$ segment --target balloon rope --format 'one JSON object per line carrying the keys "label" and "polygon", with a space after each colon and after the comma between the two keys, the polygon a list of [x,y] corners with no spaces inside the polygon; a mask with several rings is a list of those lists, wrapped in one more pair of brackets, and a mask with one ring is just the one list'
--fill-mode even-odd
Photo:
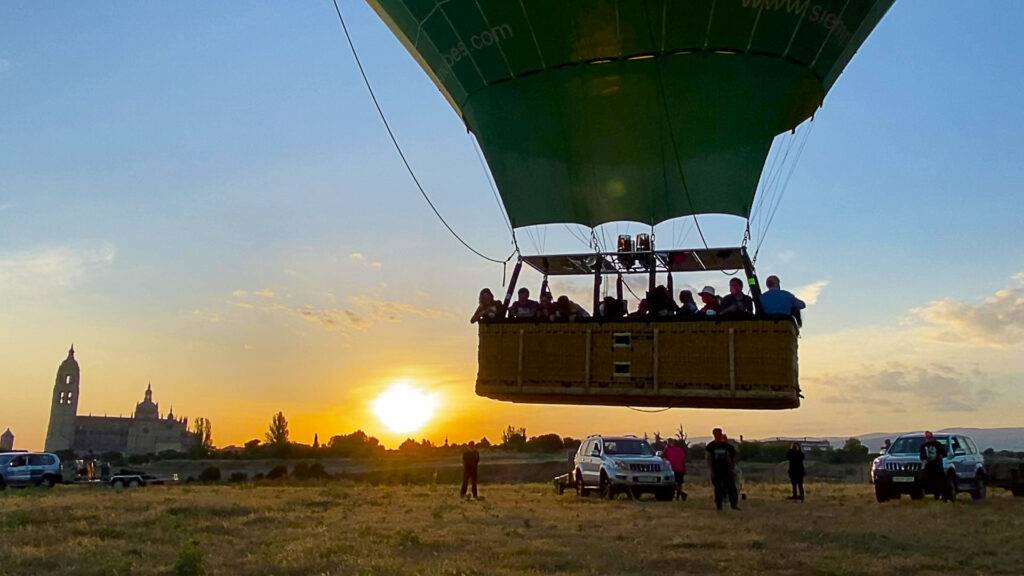
{"label": "balloon rope", "polygon": [[[517,245],[509,256],[503,260],[490,257],[482,253],[470,245],[455,231],[438,210],[424,189],[404,153],[386,117],[372,88],[342,14],[337,0],[332,0],[341,26],[364,83],[389,136],[405,167],[422,196],[436,216],[452,236],[471,252],[488,261],[501,264],[508,262],[519,250]],[[513,243],[515,244],[515,238],[513,233]]]}

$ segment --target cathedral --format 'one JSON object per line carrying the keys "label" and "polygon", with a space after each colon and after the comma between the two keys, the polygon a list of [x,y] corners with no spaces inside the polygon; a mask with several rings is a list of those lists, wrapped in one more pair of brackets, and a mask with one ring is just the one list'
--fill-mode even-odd
{"label": "cathedral", "polygon": [[188,430],[187,418],[176,418],[172,410],[164,417],[160,416],[159,405],[153,402],[151,386],[147,387],[143,401],[137,403],[132,417],[85,416],[77,414],[80,380],[80,370],[72,345],[67,357],[58,368],[51,405],[51,411],[44,449],[49,453],[68,449],[79,454],[113,452],[125,454],[146,454],[172,450],[183,452],[192,448],[196,436]]}

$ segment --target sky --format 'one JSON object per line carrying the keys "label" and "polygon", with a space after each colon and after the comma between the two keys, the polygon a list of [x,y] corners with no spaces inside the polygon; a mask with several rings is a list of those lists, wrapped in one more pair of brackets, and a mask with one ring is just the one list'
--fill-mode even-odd
{"label": "sky", "polygon": [[[810,303],[800,342],[802,407],[781,413],[682,409],[647,415],[624,408],[520,405],[475,397],[476,330],[467,321],[481,286],[500,291],[503,269],[469,254],[438,224],[405,172],[366,93],[329,1],[298,3],[224,2],[2,2],[0,18],[0,430],[11,427],[19,447],[42,448],[56,368],[74,342],[82,372],[79,413],[128,415],[150,381],[162,411],[210,419],[218,446],[262,437],[274,411],[286,413],[296,442],[362,429],[394,447],[407,435],[391,432],[373,413],[373,400],[394,382],[407,382],[434,396],[438,413],[416,436],[437,442],[496,437],[510,423],[535,434],[674,432],[680,425],[696,437],[721,424],[731,436],[838,435],[931,427],[1020,425],[1024,368],[1024,256],[1018,233],[1024,213],[1024,38],[1024,4],[1011,0],[974,3],[898,1],[836,83],[819,112],[757,262],[760,275],[775,274]],[[509,234],[469,134],[424,72],[364,2],[343,0],[341,6],[382,106],[421,181],[452,226],[481,252],[504,258],[510,250]],[[584,250],[582,244],[562,227],[519,233],[524,252]],[[742,219],[708,216],[700,220],[710,245],[735,245],[743,231]],[[693,247],[698,240],[684,221],[660,224],[656,232]],[[644,227],[619,223],[601,227],[608,236]],[[675,280],[679,284],[726,283],[720,276]],[[538,276],[523,274],[528,287],[540,286]],[[581,290],[579,285],[553,286],[555,292]]]}

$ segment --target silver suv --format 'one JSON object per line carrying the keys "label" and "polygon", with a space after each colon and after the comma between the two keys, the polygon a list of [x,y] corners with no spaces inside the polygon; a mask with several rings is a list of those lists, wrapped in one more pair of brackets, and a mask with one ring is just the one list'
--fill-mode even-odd
{"label": "silver suv", "polygon": [[48,453],[16,452],[0,453],[0,491],[9,486],[40,486],[51,487],[62,481],[60,461],[56,455]]}
{"label": "silver suv", "polygon": [[[923,498],[926,487],[923,472],[923,464],[920,458],[920,448],[924,441],[924,433],[914,433],[898,436],[888,450],[873,461],[871,467],[871,478],[874,485],[877,502],[883,502],[907,494],[913,499]],[[985,464],[983,456],[972,439],[965,435],[935,433],[935,439],[946,446],[947,456],[943,462],[950,493],[955,498],[957,492],[969,492],[974,500],[984,499],[987,493]]]}
{"label": "silver suv", "polygon": [[606,436],[594,435],[583,441],[574,458],[574,479],[578,494],[585,496],[594,488],[604,497],[612,500],[619,492],[625,492],[636,498],[643,492],[653,492],[658,500],[673,500],[675,487],[674,475],[668,462],[655,452],[647,441],[633,436]]}

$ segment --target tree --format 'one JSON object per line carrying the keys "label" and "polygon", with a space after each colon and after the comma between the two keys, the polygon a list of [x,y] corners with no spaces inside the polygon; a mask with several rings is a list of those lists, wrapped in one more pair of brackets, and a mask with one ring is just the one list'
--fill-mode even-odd
{"label": "tree", "polygon": [[288,422],[282,412],[278,412],[273,417],[271,423],[265,436],[266,443],[275,446],[280,447],[289,444],[289,433]]}
{"label": "tree", "polygon": [[556,434],[546,434],[531,438],[525,443],[526,450],[538,452],[545,452],[549,453],[560,452],[563,448],[564,444],[562,438]]}
{"label": "tree", "polygon": [[198,457],[206,456],[213,450],[212,433],[212,426],[209,420],[201,417],[196,417],[193,425],[196,442],[193,448],[193,454]]}
{"label": "tree", "polygon": [[506,429],[502,434],[502,447],[508,449],[520,451],[524,449],[527,441],[526,428],[516,428],[510,425]]}

